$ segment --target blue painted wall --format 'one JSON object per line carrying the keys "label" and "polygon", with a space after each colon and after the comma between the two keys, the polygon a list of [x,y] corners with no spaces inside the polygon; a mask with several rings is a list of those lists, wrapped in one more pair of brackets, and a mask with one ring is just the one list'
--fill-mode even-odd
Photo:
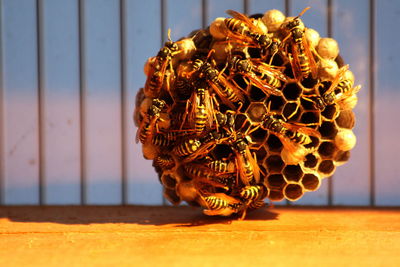
{"label": "blue painted wall", "polygon": [[[399,37],[394,27],[400,24],[400,2],[393,0],[378,0],[371,11],[371,1],[361,0],[353,1],[279,0],[269,1],[263,0],[153,0],[1,0],[0,8],[0,204],[162,204],[161,187],[149,161],[142,159],[141,147],[133,142],[136,130],[132,122],[132,116],[136,92],[146,82],[142,67],[147,58],[156,54],[166,36],[161,36],[168,28],[172,28],[172,39],[177,39],[200,27],[202,23],[209,24],[215,17],[224,16],[224,10],[231,9],[253,13],[262,13],[269,9],[287,10],[291,16],[298,14],[306,6],[313,7],[302,17],[306,25],[319,31],[322,36],[328,35],[327,6],[332,3],[332,37],[338,40],[342,55],[355,74],[357,83],[363,86],[356,109],[357,123],[354,130],[359,140],[349,162],[338,168],[329,185],[327,178],[317,192],[306,194],[297,204],[327,205],[330,199],[331,203],[341,205],[369,205],[400,206],[400,172],[397,157],[400,146],[397,138],[400,128],[395,116],[400,113]],[[371,25],[371,13],[376,22]],[[206,17],[201,13],[206,6]],[[371,73],[370,64],[375,64]]]}

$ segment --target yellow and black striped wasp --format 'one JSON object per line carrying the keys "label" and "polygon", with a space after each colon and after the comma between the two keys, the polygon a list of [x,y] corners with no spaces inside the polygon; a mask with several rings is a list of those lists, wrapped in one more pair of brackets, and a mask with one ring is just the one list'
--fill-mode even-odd
{"label": "yellow and black striped wasp", "polygon": [[231,40],[249,47],[255,47],[261,49],[262,58],[265,59],[267,55],[271,56],[270,63],[277,52],[278,54],[280,42],[278,38],[273,38],[263,32],[261,28],[257,26],[253,23],[252,19],[241,13],[236,11],[231,10],[227,10],[226,13],[232,16],[232,18],[226,18],[224,21],[226,26],[228,30],[227,36],[228,42]]}
{"label": "yellow and black striped wasp", "polygon": [[160,118],[161,114],[161,112],[164,108],[166,105],[165,101],[160,99],[156,98],[152,100],[152,104],[148,109],[146,116],[143,119],[137,131],[136,138],[136,142],[146,143],[147,141],[152,139],[155,133],[161,132],[159,131],[157,122],[163,118]]}
{"label": "yellow and black striped wasp", "polygon": [[283,39],[282,44],[285,48],[286,53],[288,56],[293,70],[293,74],[296,80],[301,81],[305,78],[311,77],[315,79],[317,75],[317,66],[311,49],[305,36],[300,17],[311,7],[307,7],[297,16],[291,20],[281,26],[290,33]]}

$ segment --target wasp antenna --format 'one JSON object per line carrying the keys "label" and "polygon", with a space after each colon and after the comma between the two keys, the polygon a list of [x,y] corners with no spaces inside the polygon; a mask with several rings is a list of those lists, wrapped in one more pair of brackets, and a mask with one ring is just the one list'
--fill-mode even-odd
{"label": "wasp antenna", "polygon": [[271,111],[271,105],[272,101],[269,101],[267,108],[268,109],[268,113],[272,112]]}
{"label": "wasp antenna", "polygon": [[171,29],[169,28],[167,32],[168,40],[172,42],[171,35]]}
{"label": "wasp antenna", "polygon": [[211,49],[208,54],[207,56],[207,60],[211,55],[211,54],[215,53],[215,49]]}
{"label": "wasp antenna", "polygon": [[298,18],[302,16],[305,12],[311,8],[309,5],[308,7],[304,8],[301,12],[296,18]]}

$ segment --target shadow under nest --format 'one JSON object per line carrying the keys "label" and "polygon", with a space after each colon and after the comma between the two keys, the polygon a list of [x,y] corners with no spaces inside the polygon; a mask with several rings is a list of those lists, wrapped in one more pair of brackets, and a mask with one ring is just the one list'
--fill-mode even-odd
{"label": "shadow under nest", "polygon": [[[70,225],[109,224],[117,223],[161,226],[170,224],[176,227],[186,227],[216,224],[228,224],[239,219],[239,215],[234,215],[227,217],[215,216],[213,217],[202,214],[200,208],[185,206],[176,207],[168,206],[142,206],[130,205],[128,206],[16,206],[0,207],[0,219],[6,218],[14,222],[21,222],[54,223]],[[279,214],[266,207],[264,208],[248,212],[244,220],[258,220],[262,221],[275,220],[278,218]]]}

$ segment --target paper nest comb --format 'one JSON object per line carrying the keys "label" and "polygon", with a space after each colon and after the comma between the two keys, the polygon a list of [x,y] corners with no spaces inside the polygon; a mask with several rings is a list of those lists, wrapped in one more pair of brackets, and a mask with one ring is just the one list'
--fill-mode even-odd
{"label": "paper nest comb", "polygon": [[187,37],[174,42],[169,39],[155,57],[151,57],[145,64],[146,84],[137,94],[134,120],[138,127],[136,139],[143,144],[143,156],[152,161],[164,189],[164,195],[171,203],[178,204],[182,200],[192,205],[200,205],[207,215],[229,215],[237,213],[243,218],[248,210],[262,207],[266,198],[275,201],[287,200],[296,201],[305,193],[319,188],[323,179],[332,175],[337,167],[348,160],[356,139],[352,131],[355,121],[353,109],[357,102],[357,93],[361,86],[354,87],[354,76],[340,57],[338,45],[334,39],[320,37],[318,32],[304,26],[300,17],[308,8],[296,17],[285,17],[279,10],[269,10],[263,15],[246,16],[238,12],[226,11],[232,17],[215,19],[208,28],[194,31]]}

